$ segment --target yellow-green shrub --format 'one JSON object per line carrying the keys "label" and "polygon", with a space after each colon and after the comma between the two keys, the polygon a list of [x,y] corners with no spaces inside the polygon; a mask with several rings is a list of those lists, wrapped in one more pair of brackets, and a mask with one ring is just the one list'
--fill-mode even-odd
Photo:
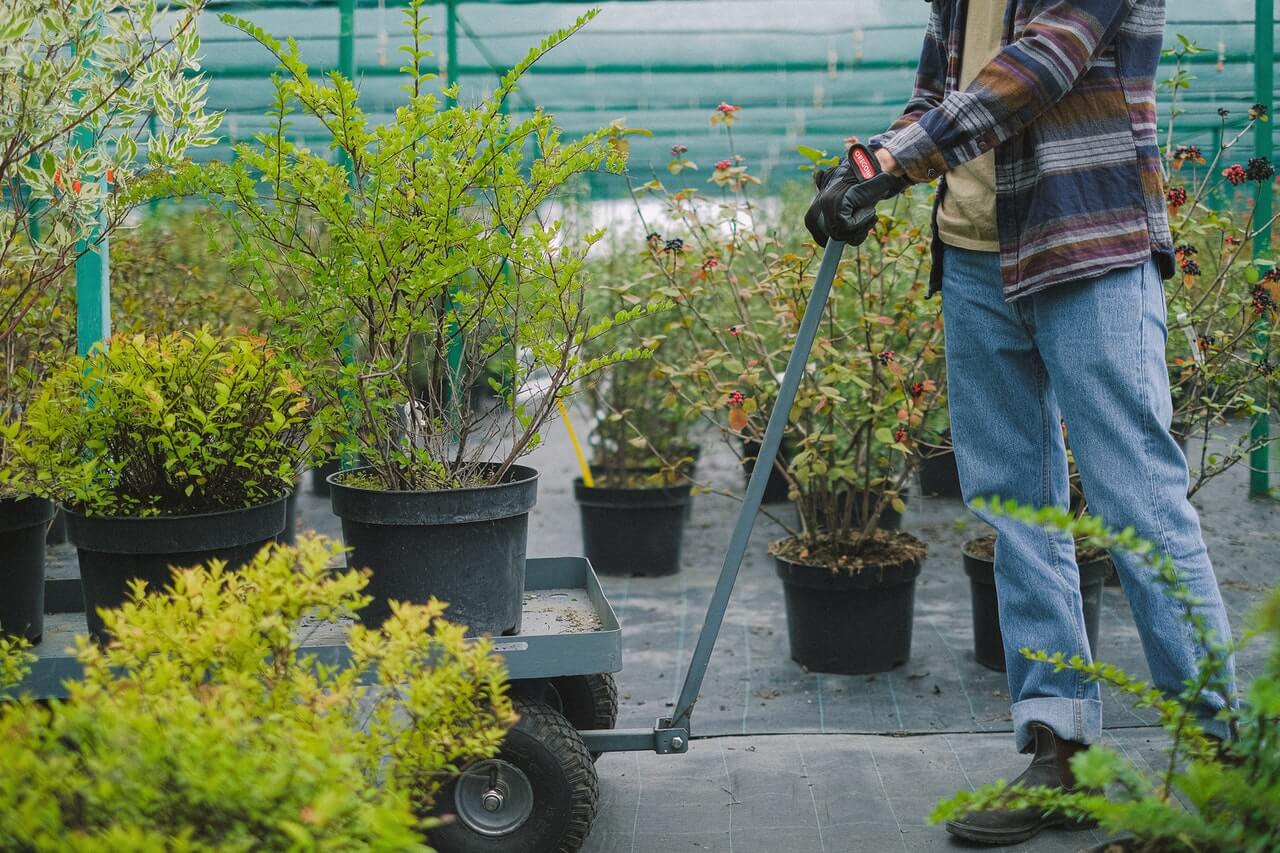
{"label": "yellow-green shrub", "polygon": [[172,591],[135,597],[103,620],[115,641],[104,650],[81,637],[75,652],[86,673],[82,681],[70,683],[68,699],[43,706],[26,699],[0,706],[0,850],[424,850],[422,815],[448,774],[472,760],[493,755],[514,715],[505,694],[503,667],[485,640],[466,641],[463,628],[444,621],[444,604],[399,605],[381,629],[349,628],[350,665],[339,670],[299,653],[308,633],[367,604],[362,574],[327,569],[340,551],[320,538],[303,538],[296,547],[270,546],[240,572],[228,573],[218,564],[175,572]]}

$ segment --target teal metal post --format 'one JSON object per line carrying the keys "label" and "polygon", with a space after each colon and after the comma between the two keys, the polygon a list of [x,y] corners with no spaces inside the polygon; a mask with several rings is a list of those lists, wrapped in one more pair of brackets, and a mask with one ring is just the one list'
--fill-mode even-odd
{"label": "teal metal post", "polygon": [[354,79],[355,67],[354,53],[355,43],[355,0],[339,0],[339,7],[340,23],[338,45],[338,69],[341,74],[349,79]]}
{"label": "teal metal post", "polygon": [[[445,390],[445,399],[448,405],[451,423],[455,434],[459,431],[461,417],[459,401],[465,389],[459,389],[464,353],[464,343],[461,331],[452,323],[448,326],[449,337],[446,358],[448,373],[448,386]],[[446,85],[451,87],[458,82],[459,68],[457,51],[458,41],[458,27],[457,0],[446,0]],[[446,310],[452,307],[452,295],[458,287],[455,283],[450,288],[445,304]],[[457,106],[457,98],[449,97],[447,106],[452,107]]]}
{"label": "teal metal post", "polygon": [[[111,335],[110,316],[109,241],[105,235],[99,239],[95,248],[92,243],[100,236],[96,229],[88,240],[79,245],[84,250],[76,263],[77,351],[82,355],[86,354],[97,344]],[[103,223],[104,212],[98,211],[99,230]]]}
{"label": "teal metal post", "polygon": [[[1266,107],[1269,115],[1273,113],[1275,76],[1274,71],[1274,0],[1256,0],[1255,23],[1255,100]],[[1251,436],[1254,449],[1250,459],[1250,497],[1264,497],[1269,495],[1269,454],[1266,445],[1270,436],[1270,414],[1261,414],[1254,419]],[[1258,121],[1255,126],[1255,156],[1271,158],[1273,154],[1273,123]],[[1272,216],[1274,187],[1268,182],[1260,188],[1254,222],[1267,223]],[[1267,226],[1261,229],[1254,240],[1254,256],[1272,258],[1271,246],[1272,228]],[[1259,344],[1264,347],[1268,344],[1266,332],[1260,332]]]}
{"label": "teal metal post", "polygon": [[[338,69],[339,73],[355,83],[355,0],[339,0]],[[342,342],[342,354],[344,362],[351,363],[355,358],[355,336],[348,320],[347,329]],[[360,463],[358,452],[349,450],[341,455],[340,466],[343,471],[357,467]],[[354,170],[350,169],[351,164],[345,152],[341,149],[338,154],[341,162],[347,165],[350,171],[349,180],[354,181]],[[343,394],[343,402],[350,413],[354,408],[355,402]],[[351,418],[353,425],[356,417],[352,414]]]}
{"label": "teal metal post", "polygon": [[[457,0],[446,0],[446,84],[451,86],[458,82],[459,72],[459,66],[457,50],[458,19],[457,12]],[[456,106],[456,99],[450,98],[448,106]]]}
{"label": "teal metal post", "polygon": [[[82,355],[86,354],[97,344],[111,335],[110,320],[109,240],[101,231],[105,223],[105,213],[100,209],[97,213],[98,224],[86,239],[77,244],[77,250],[80,254],[75,266],[77,327],[77,351]],[[82,127],[73,132],[77,148],[88,149],[94,145],[92,130]],[[80,179],[98,181],[105,188],[106,175],[86,176]]]}

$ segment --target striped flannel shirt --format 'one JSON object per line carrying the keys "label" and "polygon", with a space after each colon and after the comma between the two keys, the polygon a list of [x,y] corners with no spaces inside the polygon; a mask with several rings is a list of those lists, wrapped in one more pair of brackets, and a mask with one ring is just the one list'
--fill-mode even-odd
{"label": "striped flannel shirt", "polygon": [[[945,193],[945,172],[994,148],[996,165],[996,209],[1004,294],[1009,301],[1065,283],[1087,279],[1155,257],[1165,278],[1173,274],[1173,257],[1156,129],[1155,75],[1160,55],[1165,13],[1165,0],[1008,0],[1001,50],[964,91],[958,88],[967,0],[934,0],[912,96],[902,116],[884,133],[869,140],[872,148],[885,147],[914,182],[943,178],[938,193]],[[942,259],[935,221],[931,293],[941,286]]]}

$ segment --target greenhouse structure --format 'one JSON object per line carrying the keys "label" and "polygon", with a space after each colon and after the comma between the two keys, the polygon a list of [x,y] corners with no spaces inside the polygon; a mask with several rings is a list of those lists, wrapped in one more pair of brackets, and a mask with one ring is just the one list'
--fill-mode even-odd
{"label": "greenhouse structure", "polygon": [[1275,165],[1275,0],[599,0],[0,0],[0,851],[438,850],[442,853],[811,853],[960,850],[1257,853],[1280,850],[1280,176]]}

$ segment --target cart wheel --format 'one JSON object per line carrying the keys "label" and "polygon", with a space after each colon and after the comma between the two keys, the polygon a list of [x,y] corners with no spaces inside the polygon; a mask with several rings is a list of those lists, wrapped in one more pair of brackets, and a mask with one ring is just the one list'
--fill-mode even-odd
{"label": "cart wheel", "polygon": [[598,799],[598,778],[592,761],[577,731],[563,716],[548,705],[516,696],[512,700],[520,719],[509,732],[495,757],[472,764],[439,793],[436,808],[437,815],[453,814],[453,822],[430,831],[430,843],[444,853],[577,853],[590,831]]}
{"label": "cart wheel", "polygon": [[[612,673],[578,675],[552,679],[550,683],[557,696],[561,713],[578,731],[614,729],[617,720],[618,710],[618,693],[615,679]],[[600,753],[592,753],[593,759],[598,758]]]}

